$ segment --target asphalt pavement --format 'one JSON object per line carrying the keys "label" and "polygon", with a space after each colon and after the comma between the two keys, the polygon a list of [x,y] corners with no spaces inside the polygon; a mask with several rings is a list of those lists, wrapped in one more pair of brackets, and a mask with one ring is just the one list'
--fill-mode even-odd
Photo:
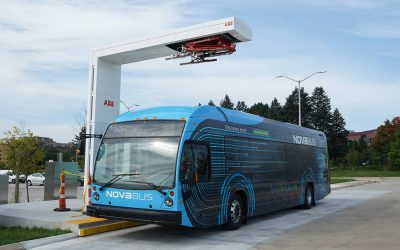
{"label": "asphalt pavement", "polygon": [[379,182],[335,190],[325,199],[317,203],[316,207],[310,210],[303,210],[293,208],[250,219],[248,224],[235,231],[227,231],[221,228],[202,230],[179,227],[148,225],[86,237],[72,239],[43,246],[34,249],[154,249],[275,249],[395,249],[399,249],[400,243],[400,178],[385,178]]}

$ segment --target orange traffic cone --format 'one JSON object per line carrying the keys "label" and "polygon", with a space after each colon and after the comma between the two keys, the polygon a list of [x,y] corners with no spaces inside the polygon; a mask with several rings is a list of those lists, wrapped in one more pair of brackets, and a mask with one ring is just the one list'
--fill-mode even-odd
{"label": "orange traffic cone", "polygon": [[90,206],[92,205],[91,198],[91,187],[92,183],[91,178],[92,180],[90,173],[88,176],[87,186],[88,194],[88,205]]}
{"label": "orange traffic cone", "polygon": [[54,211],[62,212],[65,211],[70,211],[70,208],[66,208],[65,188],[65,177],[64,170],[62,170],[60,176],[60,183],[59,196],[60,194],[59,201],[59,207],[54,209]]}

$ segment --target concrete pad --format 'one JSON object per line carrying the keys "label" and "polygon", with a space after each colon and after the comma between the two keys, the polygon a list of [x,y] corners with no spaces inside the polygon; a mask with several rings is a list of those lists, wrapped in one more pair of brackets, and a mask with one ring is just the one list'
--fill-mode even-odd
{"label": "concrete pad", "polygon": [[[83,205],[83,200],[79,199],[67,199],[67,207],[71,208],[71,211],[67,212],[55,212],[52,210],[58,206],[58,200],[25,203],[0,205],[0,225],[9,227],[13,226],[32,227],[41,227],[51,229],[59,228],[69,230],[80,236],[84,236],[122,229],[130,227],[135,227],[144,224],[139,222],[132,222],[111,220],[107,220],[99,218],[88,217],[81,212]],[[381,178],[362,178],[358,181],[358,177],[356,182],[350,182],[331,185],[333,190],[340,189],[347,187],[357,186],[370,183],[375,183],[381,180]],[[325,203],[324,199],[321,203]],[[293,222],[291,224],[293,227]]]}
{"label": "concrete pad", "polygon": [[58,207],[58,200],[24,203],[8,204],[0,206],[0,225],[10,227],[14,226],[29,227],[41,227],[49,229],[53,229],[58,228],[68,230],[75,232],[78,230],[78,226],[75,224],[66,223],[66,221],[88,218],[90,218],[82,213],[81,210],[83,205],[83,201],[78,199],[67,199],[67,207],[72,209],[68,212],[56,212],[52,210]]}
{"label": "concrete pad", "polygon": [[1,205],[0,208],[0,225],[8,227],[16,226],[27,227],[40,227],[50,229],[54,229],[58,228],[66,230],[70,230],[79,236],[85,236],[105,232],[141,225],[144,223],[115,220],[108,220],[101,218],[94,218],[82,214],[83,200],[79,199],[67,199],[67,207],[71,209],[71,211],[65,212],[56,212],[52,210],[58,207],[58,200],[24,203]]}
{"label": "concrete pad", "polygon": [[383,182],[352,188],[335,191],[335,193],[354,192],[358,190],[367,190],[372,192],[388,190],[383,194],[351,207],[341,210],[326,217],[320,218],[308,224],[298,227],[292,228],[284,233],[273,239],[269,240],[265,240],[254,246],[254,249],[264,249],[275,250],[286,249],[290,250],[323,249],[341,249],[362,250],[391,249],[396,250],[400,249],[400,233],[399,229],[400,221],[400,198],[399,194],[400,186],[400,178],[394,179],[390,179],[385,177]]}
{"label": "concrete pad", "polygon": [[[148,225],[105,233],[87,237],[81,237],[40,247],[34,250],[95,249],[146,249],[150,250],[157,249],[192,249],[196,250],[211,249],[226,249],[230,250],[237,249],[241,250],[254,248],[259,249],[285,249],[286,245],[290,249],[327,249],[330,245],[330,249],[352,249],[357,244],[361,244],[358,249],[379,249],[387,249],[395,245],[399,249],[399,232],[398,228],[400,215],[399,195],[400,185],[400,178],[391,180],[385,178],[383,182],[337,190],[321,201],[317,202],[317,206],[309,210],[295,209],[288,209],[249,219],[249,223],[238,230],[228,231],[221,228],[211,228],[206,230],[181,227]],[[394,199],[398,202],[386,202]],[[375,203],[380,206],[369,206]],[[386,245],[378,246],[386,241]],[[341,245],[342,240],[347,244]],[[301,239],[307,239],[306,243]],[[296,236],[301,233],[301,237]]]}

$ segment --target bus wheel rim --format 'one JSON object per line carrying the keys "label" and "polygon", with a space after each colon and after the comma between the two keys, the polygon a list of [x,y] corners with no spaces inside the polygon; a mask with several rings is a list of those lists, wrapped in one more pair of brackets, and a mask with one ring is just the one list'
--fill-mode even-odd
{"label": "bus wheel rim", "polygon": [[238,200],[233,200],[235,201],[232,201],[230,209],[230,213],[231,219],[234,224],[238,223],[241,217],[241,208],[240,204]]}
{"label": "bus wheel rim", "polygon": [[312,201],[312,198],[311,191],[312,190],[308,189],[307,194],[307,204],[310,205],[311,205]]}

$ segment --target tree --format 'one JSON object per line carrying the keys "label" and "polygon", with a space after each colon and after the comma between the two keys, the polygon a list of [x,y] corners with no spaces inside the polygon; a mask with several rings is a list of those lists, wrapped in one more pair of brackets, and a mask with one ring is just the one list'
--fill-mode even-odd
{"label": "tree", "polygon": [[75,147],[76,160],[81,168],[85,167],[84,166],[84,159],[86,143],[86,139],[81,139],[83,140],[79,139],[82,138],[83,134],[86,134],[86,126],[82,126],[80,131],[79,134],[74,136],[73,143],[74,143],[76,148]]}
{"label": "tree", "polygon": [[51,160],[56,161],[57,159],[57,154],[58,152],[56,148],[55,148],[51,145],[47,145],[44,143],[40,142],[39,141],[38,146],[43,149],[44,153],[45,161],[47,161]]}
{"label": "tree", "polygon": [[392,143],[390,149],[390,150],[388,153],[388,158],[390,166],[393,169],[400,169],[400,130],[398,130],[395,135],[395,139]]}
{"label": "tree", "polygon": [[377,131],[377,134],[374,140],[371,145],[374,153],[374,160],[379,162],[379,163],[383,165],[387,165],[388,163],[388,153],[391,149],[391,144],[396,140],[395,138],[396,132],[400,130],[400,117],[396,117],[391,120],[393,121],[386,120],[383,125],[380,126]]}
{"label": "tree", "polygon": [[276,120],[281,121],[283,120],[282,113],[282,107],[280,103],[278,101],[275,97],[271,103],[268,114],[268,118],[269,118]]}
{"label": "tree", "polygon": [[[5,132],[6,136],[5,141],[7,146],[5,151],[6,161],[8,166],[13,172],[16,176],[15,189],[15,202],[18,203],[19,201],[19,175],[23,173],[26,177],[36,171],[39,164],[44,164],[44,152],[42,148],[40,148],[37,139],[29,129],[26,133],[23,129],[21,129],[13,126],[12,130]],[[26,180],[27,200],[29,203],[29,194],[28,183]]]}
{"label": "tree", "polygon": [[77,149],[79,150],[79,154],[84,155],[85,153],[85,148],[86,140],[84,139],[81,140],[80,137],[81,139],[83,135],[86,134],[86,126],[82,126],[80,131],[78,135],[75,135],[74,140],[73,138],[73,142],[76,146],[76,150]]}
{"label": "tree", "polygon": [[[322,87],[316,87],[313,92],[312,96],[310,98],[311,109],[310,116],[311,126],[315,129],[323,132],[328,135],[330,134],[332,127],[332,117],[330,99],[327,95]],[[337,118],[341,119],[341,116]],[[330,139],[332,138],[327,138]]]}
{"label": "tree", "polygon": [[337,161],[338,158],[343,157],[345,156],[348,150],[347,146],[348,144],[347,135],[348,137],[348,131],[345,127],[346,123],[344,119],[338,109],[336,108],[333,113],[332,116],[332,121],[331,128],[328,134],[330,138],[329,137],[328,151],[330,156],[333,160],[333,164],[336,165]]}
{"label": "tree", "polygon": [[[74,113],[74,118],[75,118],[77,134],[75,134],[74,139],[71,141],[73,142],[75,146],[75,150],[72,151],[74,152],[65,152],[63,153],[63,157],[65,160],[68,156],[69,157],[71,161],[77,161],[80,167],[83,168],[84,166],[84,157],[85,153],[86,139],[81,139],[83,134],[86,134],[86,128],[87,120],[86,122],[87,114],[87,110],[85,102],[83,102],[80,110],[76,113]],[[137,106],[139,105],[135,104],[130,107],[128,107],[122,100],[121,102],[128,110],[129,111],[132,107]],[[52,156],[56,158],[57,160],[57,152],[53,147]],[[47,151],[46,153],[46,159],[47,157]]]}
{"label": "tree", "polygon": [[248,109],[248,112],[252,114],[260,116],[266,118],[268,115],[269,109],[268,104],[264,104],[261,102],[257,102],[259,103],[256,103]]}
{"label": "tree", "polygon": [[360,153],[358,151],[354,150],[350,150],[346,156],[346,158],[347,162],[351,165],[352,169],[357,168],[360,164]]}
{"label": "tree", "polygon": [[2,161],[0,161],[0,168],[1,170],[6,169],[6,166],[4,162]]}
{"label": "tree", "polygon": [[234,108],[234,104],[231,100],[229,96],[226,94],[223,100],[221,100],[220,104],[220,108],[221,107],[229,109],[233,109]]}
{"label": "tree", "polygon": [[372,161],[371,152],[370,147],[369,149],[367,142],[363,139],[365,138],[360,138],[359,140],[355,141],[348,141],[347,149],[348,151],[346,155],[346,157],[347,163],[351,165],[354,170],[354,166],[359,166],[364,163],[369,163]]}
{"label": "tree", "polygon": [[[283,108],[283,121],[288,122],[294,124],[298,124],[298,90],[297,86],[292,92],[286,99],[286,102]],[[302,126],[307,127],[311,127],[310,116],[311,111],[310,98],[308,94],[304,90],[304,88],[301,88],[300,92],[301,100],[301,108]]]}
{"label": "tree", "polygon": [[215,106],[215,103],[210,99],[209,103],[207,104],[211,106]]}
{"label": "tree", "polygon": [[358,139],[360,140],[354,141],[349,141],[348,144],[348,149],[356,151],[360,153],[367,149],[368,147],[367,143],[366,142],[363,138]]}
{"label": "tree", "polygon": [[239,111],[247,112],[248,110],[248,108],[244,101],[238,101],[235,109]]}

